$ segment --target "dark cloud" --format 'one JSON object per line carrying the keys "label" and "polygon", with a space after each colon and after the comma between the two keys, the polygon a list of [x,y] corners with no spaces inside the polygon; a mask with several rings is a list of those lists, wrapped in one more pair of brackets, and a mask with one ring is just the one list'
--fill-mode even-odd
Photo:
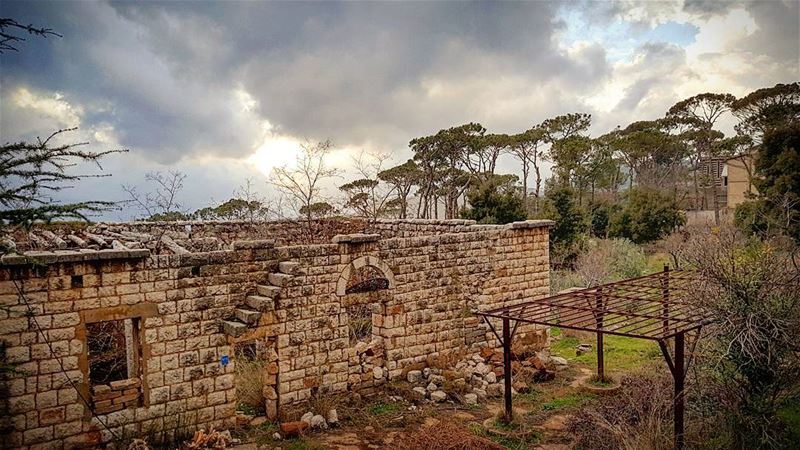
{"label": "dark cloud", "polygon": [[[2,1],[2,16],[56,29],[64,38],[32,39],[22,44],[22,53],[1,56],[2,137],[31,136],[79,117],[88,132],[110,129],[121,144],[137,154],[136,164],[164,169],[206,156],[232,160],[249,156],[262,140],[267,120],[279,133],[310,140],[330,138],[339,146],[365,146],[397,154],[399,160],[408,155],[407,140],[456,124],[478,120],[494,132],[517,132],[554,115],[580,111],[594,113],[596,133],[631,120],[659,116],[681,96],[677,88],[688,80],[699,84],[705,74],[691,71],[684,48],[663,42],[646,43],[642,36],[681,11],[704,19],[720,16],[744,6],[759,28],[730,51],[747,55],[747,61],[763,61],[770,80],[789,82],[798,75],[798,5],[797,1],[752,2],[748,3],[689,0],[682,2],[644,2],[638,1],[557,3],[539,2],[118,2],[20,2]],[[59,93],[64,103],[74,106],[77,114],[45,114],[41,110],[12,108],[9,96],[22,87],[45,97]],[[607,27],[625,21],[619,45],[631,49],[631,60],[609,62],[607,42],[593,42],[589,28]],[[583,29],[574,44],[558,40],[568,30],[564,12],[580,11]],[[763,86],[765,77],[756,78],[751,72],[736,74],[739,85],[751,89]],[[600,93],[618,103],[592,109],[588,100]],[[198,176],[222,177],[230,175],[194,167]],[[724,69],[727,53],[703,55],[708,60],[719,58]],[[212,183],[197,182],[219,189],[224,182],[216,177]],[[123,173],[125,181],[142,178],[140,173]],[[240,181],[227,181],[231,189]],[[604,92],[612,85],[617,92]]]}
{"label": "dark cloud", "polygon": [[684,0],[683,10],[691,14],[706,18],[718,15],[726,14],[731,8],[741,5],[742,1],[738,0]]}
{"label": "dark cloud", "polygon": [[[43,91],[61,91],[68,101],[83,105],[102,104],[110,107],[85,109],[92,119],[112,124],[123,144],[147,153],[160,162],[169,162],[193,154],[212,153],[238,157],[251,153],[262,136],[261,121],[266,120],[286,134],[312,139],[330,138],[342,145],[378,144],[392,150],[416,135],[461,122],[492,118],[500,128],[520,121],[486,109],[486,92],[514,95],[513,83],[522,97],[527,86],[547,86],[554,91],[571,84],[577,94],[599,82],[609,72],[602,48],[595,46],[568,57],[553,42],[555,7],[546,3],[322,3],[202,3],[52,3],[32,5],[11,2],[7,14],[59,30],[65,38],[52,42],[36,42],[19,58],[11,60],[3,76],[5,86],[24,83]],[[234,94],[240,88],[257,100],[258,107],[244,114]]]}

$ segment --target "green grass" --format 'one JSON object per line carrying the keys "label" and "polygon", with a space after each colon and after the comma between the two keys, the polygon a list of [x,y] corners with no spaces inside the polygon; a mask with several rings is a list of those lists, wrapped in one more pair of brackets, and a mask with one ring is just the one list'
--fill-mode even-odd
{"label": "green grass", "polygon": [[596,398],[596,395],[577,393],[576,394],[572,394],[562,397],[557,398],[541,404],[541,408],[544,410],[549,411],[577,406]]}
{"label": "green grass", "polygon": [[538,403],[542,394],[541,392],[535,389],[531,389],[529,392],[523,393],[518,393],[515,398],[518,401],[524,403]]}
{"label": "green grass", "polygon": [[780,419],[787,426],[791,440],[798,442],[800,442],[800,398],[797,398],[797,401],[793,404],[787,406],[779,410],[777,414]]}
{"label": "green grass", "polygon": [[[660,349],[656,343],[648,340],[611,335],[604,335],[604,359],[606,370],[613,371],[626,371],[640,367],[653,360],[661,358]],[[580,363],[596,368],[596,342],[592,341],[593,350],[577,357],[575,350],[576,346],[582,342],[575,337],[563,337],[551,345],[551,354],[563,357],[571,363]],[[553,337],[561,334],[560,330],[554,328],[550,330]]]}
{"label": "green grass", "polygon": [[380,416],[395,413],[403,410],[403,405],[398,402],[378,402],[369,406],[368,411],[370,415],[376,416]]}
{"label": "green grass", "polygon": [[647,266],[645,270],[646,274],[654,273],[663,271],[664,265],[669,265],[672,270],[676,269],[675,268],[672,259],[668,253],[659,252],[647,256]]}

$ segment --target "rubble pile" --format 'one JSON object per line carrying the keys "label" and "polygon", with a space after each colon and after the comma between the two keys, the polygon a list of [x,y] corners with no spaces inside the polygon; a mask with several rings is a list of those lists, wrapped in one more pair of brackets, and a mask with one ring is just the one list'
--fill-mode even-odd
{"label": "rubble pile", "polygon": [[[503,378],[504,374],[502,351],[494,350],[488,347],[473,355],[456,363],[453,369],[425,368],[410,370],[406,373],[406,381],[412,385],[412,398],[419,401],[442,402],[450,398],[468,405],[475,405],[491,397],[502,397],[505,391]],[[548,349],[518,354],[512,353],[512,393],[524,393],[530,390],[529,384],[552,380],[555,376],[555,372],[565,369],[568,363],[564,358],[550,355]]]}

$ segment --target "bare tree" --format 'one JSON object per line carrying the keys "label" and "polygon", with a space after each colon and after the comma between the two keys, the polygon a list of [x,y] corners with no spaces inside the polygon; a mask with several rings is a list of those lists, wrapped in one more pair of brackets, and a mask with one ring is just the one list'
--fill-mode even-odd
{"label": "bare tree", "polygon": [[122,185],[123,189],[130,198],[129,202],[135,205],[148,216],[147,220],[162,220],[166,221],[177,220],[183,220],[187,218],[186,214],[181,211],[182,206],[178,201],[178,196],[183,187],[183,183],[187,176],[179,171],[171,170],[166,174],[159,172],[150,172],[145,175],[145,180],[153,185],[151,190],[143,194],[138,191],[137,187],[129,185]]}
{"label": "bare tree", "polygon": [[314,204],[325,202],[322,184],[324,180],[338,176],[339,172],[336,168],[328,167],[324,158],[332,151],[332,145],[330,141],[325,141],[314,144],[307,143],[301,145],[301,149],[296,158],[294,166],[285,165],[280,167],[275,167],[270,175],[268,182],[279,190],[286,198],[290,206],[298,216],[304,217],[310,225],[313,218]]}
{"label": "bare tree", "polygon": [[360,178],[339,187],[347,196],[345,206],[353,210],[361,216],[373,219],[387,215],[392,210],[398,207],[397,202],[391,198],[395,191],[395,187],[384,182],[378,177],[383,171],[384,164],[389,158],[388,154],[381,153],[370,153],[362,151],[357,157],[353,157],[353,163]]}

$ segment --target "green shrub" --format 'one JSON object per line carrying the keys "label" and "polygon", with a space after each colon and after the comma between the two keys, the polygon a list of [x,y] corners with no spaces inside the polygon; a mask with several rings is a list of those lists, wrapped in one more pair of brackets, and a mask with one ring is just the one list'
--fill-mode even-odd
{"label": "green shrub", "polygon": [[588,223],[585,211],[577,205],[575,192],[570,186],[563,186],[548,187],[545,193],[544,202],[539,217],[553,220],[555,224],[550,230],[550,235],[551,256],[555,263],[568,264],[577,256],[578,250],[588,228]]}
{"label": "green shrub", "polygon": [[647,259],[641,247],[625,239],[594,239],[587,242],[586,250],[577,257],[575,264],[575,272],[581,278],[583,286],[594,286],[622,279],[637,277],[643,275],[647,269]]}
{"label": "green shrub", "polygon": [[624,237],[638,244],[655,241],[669,234],[676,228],[685,224],[686,220],[684,215],[673,198],[654,190],[637,188],[629,191],[627,195],[627,202],[623,209],[613,216],[609,228],[609,237]]}

